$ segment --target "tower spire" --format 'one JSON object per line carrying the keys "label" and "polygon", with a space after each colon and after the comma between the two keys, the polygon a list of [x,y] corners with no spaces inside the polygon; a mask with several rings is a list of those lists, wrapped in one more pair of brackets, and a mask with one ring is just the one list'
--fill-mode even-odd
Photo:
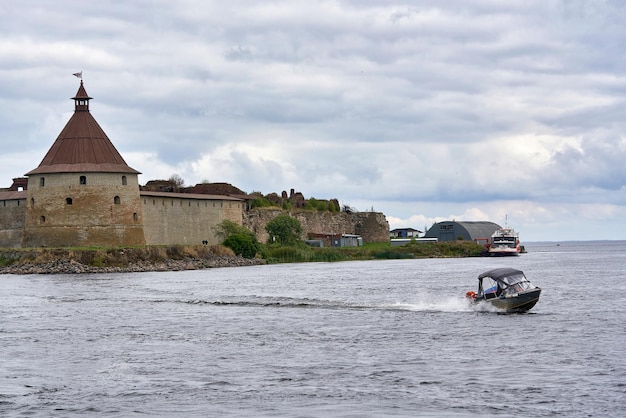
{"label": "tower spire", "polygon": [[89,102],[92,98],[87,94],[85,89],[83,85],[83,80],[81,79],[79,88],[75,96],[76,97],[71,98],[75,101],[75,112],[84,111],[89,111]]}

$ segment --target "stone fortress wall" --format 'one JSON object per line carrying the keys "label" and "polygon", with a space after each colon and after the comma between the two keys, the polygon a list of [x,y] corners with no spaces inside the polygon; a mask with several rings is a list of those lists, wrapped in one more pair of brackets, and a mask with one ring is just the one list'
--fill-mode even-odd
{"label": "stone fortress wall", "polygon": [[215,234],[214,227],[225,219],[230,220],[240,225],[242,221],[242,212],[246,202],[224,196],[209,196],[203,197],[195,195],[191,196],[178,193],[150,193],[142,192],[141,198],[142,206],[145,238],[148,245],[171,245],[175,244],[198,245],[205,242],[209,245],[221,244]]}
{"label": "stone fortress wall", "polygon": [[[151,193],[141,192],[141,208],[138,212],[142,225],[146,245],[199,245],[205,241],[210,245],[220,244],[213,227],[226,219],[244,226],[254,232],[260,242],[267,242],[268,235],[264,227],[277,215],[287,213],[299,220],[303,229],[303,240],[310,234],[354,234],[363,236],[363,242],[383,242],[389,239],[389,226],[384,214],[377,212],[358,212],[354,213],[295,210],[290,212],[275,208],[265,208],[245,210],[245,201],[224,196],[207,196],[202,198],[175,193]],[[15,248],[25,246],[64,246],[64,242],[58,239],[44,243],[37,243],[30,245],[22,245],[28,241],[23,239],[27,204],[26,199],[0,201],[0,247]],[[87,237],[96,233],[99,229],[97,225],[89,227],[83,225],[79,228],[70,228],[75,233],[81,233]],[[57,234],[68,228],[56,227],[49,230]],[[89,211],[77,217],[89,217]],[[59,195],[55,200],[64,199],[63,195]],[[92,222],[87,218],[86,223]]]}
{"label": "stone fortress wall", "polygon": [[22,199],[0,200],[0,247],[16,248],[21,246],[22,237],[24,232],[26,198]]}
{"label": "stone fortress wall", "polygon": [[52,173],[30,176],[28,184],[26,206],[26,216],[22,247],[51,247],[66,246],[69,242],[74,246],[102,246],[141,245],[145,244],[139,202],[139,190],[137,175],[124,175],[117,173]]}

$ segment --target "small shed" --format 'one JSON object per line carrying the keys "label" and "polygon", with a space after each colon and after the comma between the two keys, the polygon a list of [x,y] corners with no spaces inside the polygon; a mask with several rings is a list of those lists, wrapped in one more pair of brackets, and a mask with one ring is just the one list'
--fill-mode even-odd
{"label": "small shed", "polygon": [[390,231],[390,238],[416,238],[423,232],[412,228],[397,228]]}
{"label": "small shed", "polygon": [[482,242],[483,239],[488,238],[497,230],[501,228],[498,224],[487,221],[445,221],[434,224],[426,233],[424,238],[437,238],[439,242],[446,241],[453,241],[461,239],[467,241]]}
{"label": "small shed", "polygon": [[357,247],[362,246],[362,239],[360,235],[347,234],[343,234],[339,237],[334,237],[332,240],[332,247]]}
{"label": "small shed", "polygon": [[311,233],[308,240],[306,241],[308,245],[313,246],[324,247],[328,246],[333,247],[358,247],[363,245],[363,240],[360,235],[348,234],[335,234]]}

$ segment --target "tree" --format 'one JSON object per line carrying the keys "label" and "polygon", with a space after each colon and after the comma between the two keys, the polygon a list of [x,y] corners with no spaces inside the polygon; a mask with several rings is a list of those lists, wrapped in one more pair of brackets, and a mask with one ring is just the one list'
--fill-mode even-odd
{"label": "tree", "polygon": [[270,236],[269,242],[277,241],[282,245],[294,243],[300,240],[302,229],[300,222],[296,219],[286,214],[282,214],[269,221],[265,228]]}
{"label": "tree", "polygon": [[181,176],[177,174],[174,174],[170,176],[169,181],[173,183],[177,188],[184,187],[184,180]]}

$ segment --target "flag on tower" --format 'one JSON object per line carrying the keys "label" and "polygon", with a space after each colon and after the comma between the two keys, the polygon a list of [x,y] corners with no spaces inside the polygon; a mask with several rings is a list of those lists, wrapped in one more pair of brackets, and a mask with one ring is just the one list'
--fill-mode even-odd
{"label": "flag on tower", "polygon": [[78,78],[82,79],[82,71],[80,72],[72,74]]}

